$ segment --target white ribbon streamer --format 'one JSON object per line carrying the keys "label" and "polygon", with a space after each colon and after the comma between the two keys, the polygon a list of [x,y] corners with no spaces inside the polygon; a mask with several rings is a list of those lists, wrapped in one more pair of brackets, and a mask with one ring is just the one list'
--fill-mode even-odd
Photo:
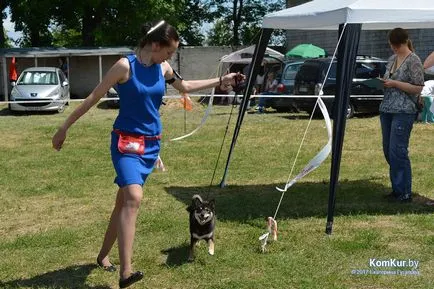
{"label": "white ribbon streamer", "polygon": [[[317,105],[319,106],[324,118],[328,135],[328,139],[327,143],[303,169],[297,176],[290,180],[289,176],[284,188],[275,187],[278,191],[282,192],[277,208],[274,215],[273,220],[275,220],[282,201],[285,194],[288,189],[299,180],[314,170],[321,165],[328,156],[330,154],[332,142],[332,136],[331,121],[329,116],[328,111],[321,97],[323,93],[322,87],[323,88],[327,79],[334,59],[335,59],[340,42],[344,33],[346,27],[346,23],[345,23],[340,35],[330,63],[322,84],[315,106],[314,106],[309,124],[312,119],[315,110]],[[260,239],[262,242],[262,251],[264,252],[270,232],[260,235]],[[295,160],[290,174],[291,175],[295,165]],[[302,142],[303,143],[305,137],[307,132],[306,129]],[[295,159],[297,160],[298,154],[300,152],[301,144],[299,150]]]}
{"label": "white ribbon streamer", "polygon": [[317,102],[324,117],[325,122],[328,135],[328,142],[321,150],[303,169],[300,173],[291,180],[287,182],[284,188],[275,187],[279,192],[286,192],[288,188],[289,188],[299,180],[317,168],[328,156],[331,150],[332,138],[332,134],[331,121],[326,107],[324,103],[319,96]]}
{"label": "white ribbon streamer", "polygon": [[275,219],[280,205],[282,199],[284,194],[287,190],[290,187],[300,179],[308,174],[315,169],[326,159],[329,154],[331,150],[332,136],[331,123],[329,115],[326,107],[324,103],[321,98],[323,94],[322,88],[324,87],[327,80],[334,59],[335,59],[339,45],[345,30],[347,24],[345,23],[340,35],[336,46],[331,60],[327,71],[320,89],[318,98],[312,113],[311,120],[317,104],[319,105],[325,121],[328,134],[328,142],[321,150],[303,169],[298,175],[291,180],[287,182],[283,189],[277,187],[275,188],[283,193],[274,217]]}
{"label": "white ribbon streamer", "polygon": [[212,110],[212,106],[214,97],[215,88],[213,88],[212,91],[211,95],[209,99],[208,106],[202,119],[198,127],[197,127],[192,131],[189,133],[182,136],[171,139],[171,141],[176,141],[181,140],[190,136],[197,132],[205,123]]}
{"label": "white ribbon streamer", "polygon": [[[215,93],[215,86],[212,90],[211,95],[208,102],[208,106],[202,119],[198,127],[197,127],[192,131],[189,133],[182,136],[171,139],[171,141],[176,141],[181,140],[190,136],[197,132],[205,123],[212,110],[213,101]],[[217,69],[217,73],[220,73],[222,63],[220,62]]]}

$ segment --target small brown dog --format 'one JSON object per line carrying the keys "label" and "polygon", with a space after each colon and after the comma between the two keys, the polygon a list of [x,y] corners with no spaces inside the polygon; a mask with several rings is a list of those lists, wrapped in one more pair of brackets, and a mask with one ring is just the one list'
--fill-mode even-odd
{"label": "small brown dog", "polygon": [[188,260],[193,261],[195,257],[194,249],[197,242],[203,239],[208,242],[208,252],[210,255],[214,255],[214,242],[215,216],[215,200],[203,201],[199,195],[194,195],[192,198],[192,204],[186,209],[189,213],[190,239],[190,248]]}

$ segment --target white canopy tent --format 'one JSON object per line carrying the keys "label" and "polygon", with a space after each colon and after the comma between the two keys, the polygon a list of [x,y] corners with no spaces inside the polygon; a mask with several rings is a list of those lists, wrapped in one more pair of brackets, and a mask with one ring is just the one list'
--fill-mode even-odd
{"label": "white canopy tent", "polygon": [[273,29],[328,30],[332,29],[339,30],[337,36],[343,34],[338,47],[337,88],[334,105],[335,111],[333,126],[332,159],[330,178],[328,211],[326,229],[326,234],[331,234],[333,223],[336,190],[338,182],[346,120],[346,112],[361,30],[379,30],[400,27],[407,29],[424,28],[434,28],[434,0],[428,0],[344,0],[315,0],[298,6],[268,14],[264,17],[262,29],[258,43],[255,48],[254,56],[249,74],[247,78],[247,85],[238,117],[226,163],[225,171],[220,186],[224,186],[232,154],[246,110],[248,101],[260,66]]}
{"label": "white canopy tent", "polygon": [[[220,60],[220,62],[225,63],[236,63],[247,64],[251,63],[255,48],[255,45],[253,45],[240,50],[239,50],[227,55],[223,56]],[[268,47],[267,47],[265,52],[264,59],[265,63],[276,63],[284,61],[284,55],[281,53]]]}
{"label": "white canopy tent", "polygon": [[407,29],[420,28],[434,28],[434,0],[384,0],[380,1],[376,0],[315,0],[304,4],[265,15],[262,28],[279,29],[300,29],[305,30],[309,29],[322,30],[338,29],[339,25],[345,23],[363,24],[362,30],[372,30],[391,29],[397,27],[402,27]]}

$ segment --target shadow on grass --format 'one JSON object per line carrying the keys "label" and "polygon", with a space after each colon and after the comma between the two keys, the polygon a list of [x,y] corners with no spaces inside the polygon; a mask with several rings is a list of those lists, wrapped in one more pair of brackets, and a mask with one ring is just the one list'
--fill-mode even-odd
{"label": "shadow on grass", "polygon": [[354,118],[372,118],[380,116],[378,112],[367,112],[365,113],[356,113],[354,116]]}
{"label": "shadow on grass", "polygon": [[[299,112],[301,113],[292,113],[284,114],[280,115],[281,118],[289,120],[297,120],[310,119],[310,114],[308,114],[304,112]],[[353,118],[356,119],[363,119],[376,117],[380,114],[376,113],[356,113]],[[323,115],[319,113],[314,115],[313,119],[319,120],[323,119]],[[330,118],[333,119],[333,118],[330,114]]]}
{"label": "shadow on grass", "polygon": [[12,111],[7,108],[4,108],[0,110],[0,116],[8,116],[13,115]]}
{"label": "shadow on grass", "polygon": [[[216,213],[219,220],[236,221],[242,222],[274,215],[281,196],[280,192],[274,188],[284,186],[280,183],[278,184],[250,185],[242,186],[229,185],[222,189],[216,186],[211,188],[207,187],[165,187],[166,191],[180,201],[184,202],[188,207],[194,194],[199,194],[205,199],[215,198],[216,202]],[[364,214],[373,215],[387,215],[411,213],[420,214],[430,214],[434,212],[434,207],[426,205],[428,198],[415,194],[412,203],[390,203],[383,197],[389,189],[371,179],[366,180],[341,181],[336,195],[335,216]],[[316,183],[305,183],[296,184],[286,192],[277,216],[278,219],[293,219],[309,217],[327,217],[329,184],[324,182]]]}
{"label": "shadow on grass", "polygon": [[3,108],[5,109],[0,110],[0,116],[22,116],[41,115],[54,115],[58,113],[57,111],[12,111],[7,108]]}
{"label": "shadow on grass", "polygon": [[113,110],[117,110],[119,109],[119,105],[115,104],[113,101],[107,100],[102,100],[97,104],[97,108],[100,109]]}
{"label": "shadow on grass", "polygon": [[179,246],[166,249],[162,250],[161,253],[168,256],[167,257],[164,266],[171,267],[175,267],[180,266],[186,263],[188,263],[189,245],[190,244],[185,243]]}
{"label": "shadow on grass", "polygon": [[310,119],[310,115],[309,114],[299,113],[290,113],[286,114],[282,114],[278,116],[282,118],[284,119],[291,120],[306,120]]}
{"label": "shadow on grass", "polygon": [[29,288],[51,288],[55,289],[72,288],[95,289],[109,289],[112,287],[106,286],[90,286],[85,284],[87,277],[94,268],[98,267],[94,264],[86,264],[84,265],[76,265],[54,271],[49,272],[27,279],[19,279],[7,282],[0,282],[0,288],[20,288],[24,287]]}

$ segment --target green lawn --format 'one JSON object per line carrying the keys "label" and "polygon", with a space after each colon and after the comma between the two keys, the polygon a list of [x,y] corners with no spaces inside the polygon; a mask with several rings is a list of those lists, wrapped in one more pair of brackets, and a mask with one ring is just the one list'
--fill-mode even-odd
{"label": "green lawn", "polygon": [[[144,271],[145,279],[132,288],[225,288],[434,288],[434,208],[424,204],[434,197],[434,125],[416,124],[413,130],[410,149],[413,172],[414,203],[408,204],[390,204],[382,196],[390,191],[388,171],[381,149],[381,137],[378,116],[363,116],[348,120],[341,166],[333,234],[325,235],[330,164],[330,157],[316,170],[289,189],[284,198],[277,217],[279,228],[278,241],[270,244],[265,253],[261,253],[258,237],[265,232],[265,217],[274,215],[281,194],[274,188],[285,183],[308,122],[308,115],[283,113],[247,114],[235,148],[225,189],[219,187],[238,110],[234,111],[214,181],[210,184],[229,116],[230,107],[215,107],[205,126],[190,138],[176,142],[169,141],[200,124],[204,109],[198,105],[186,116],[175,101],[162,108],[164,131],[161,156],[168,171],[155,171],[148,180],[138,221],[133,262],[135,269]],[[113,182],[114,175],[109,154],[109,135],[117,110],[107,109],[101,104],[92,110],[70,129],[67,140],[61,153],[51,149],[51,138],[56,129],[77,104],[73,103],[63,114],[11,114],[4,106],[0,106],[0,130],[2,134],[0,145],[0,288],[117,288],[118,275],[96,268],[95,261],[114,201],[117,188]],[[189,237],[187,207],[195,193],[217,200],[216,256],[208,256],[205,243],[198,248],[196,261],[187,263]],[[295,174],[325,145],[327,135],[323,119],[314,119],[311,124],[295,168]],[[420,262],[417,268],[387,266],[371,267],[373,261],[408,260]],[[379,275],[383,271],[415,272],[419,275]],[[118,265],[117,246],[111,253],[111,260]]]}

